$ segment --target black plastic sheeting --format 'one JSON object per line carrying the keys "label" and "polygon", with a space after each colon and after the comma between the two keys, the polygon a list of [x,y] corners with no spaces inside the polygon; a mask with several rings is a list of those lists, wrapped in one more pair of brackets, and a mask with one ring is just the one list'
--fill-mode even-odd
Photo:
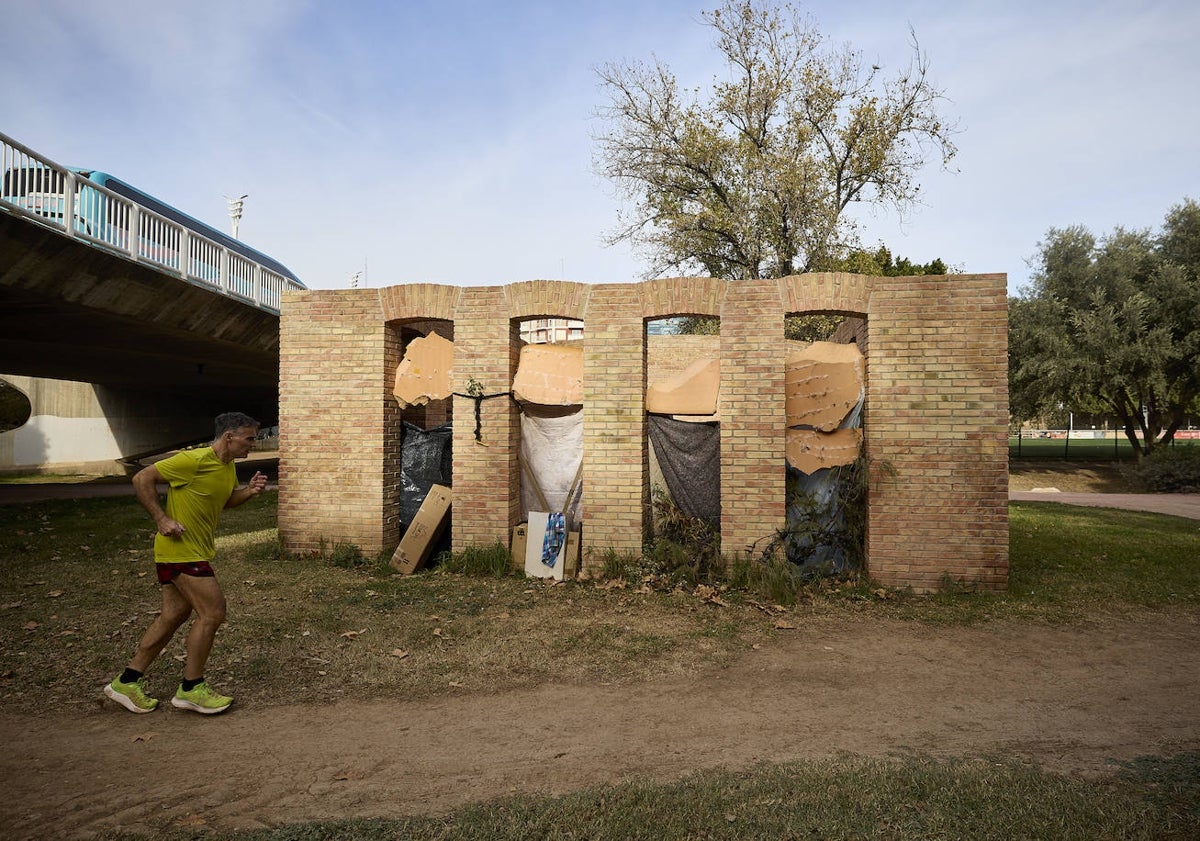
{"label": "black plastic sheeting", "polygon": [[[823,469],[807,474],[795,468],[785,460],[787,497],[785,549],[788,560],[800,567],[803,572],[815,575],[837,575],[858,570],[863,549],[855,543],[862,537],[848,530],[846,505],[862,506],[858,463]],[[861,428],[865,393],[840,425],[842,429]]]}
{"label": "black plastic sheeting", "polygon": [[847,529],[845,504],[854,497],[855,465],[826,468],[807,475],[789,464],[785,465],[788,497],[787,518],[788,528],[783,542],[787,558],[804,572],[814,575],[838,575],[857,570],[860,551],[851,545],[852,536]]}
{"label": "black plastic sheeting", "polygon": [[720,492],[720,430],[718,422],[691,422],[679,421],[664,415],[648,415],[650,439],[669,491],[678,508],[689,516],[719,523],[721,507]]}
{"label": "black plastic sheeting", "polygon": [[[401,458],[400,518],[402,534],[412,522],[434,483],[451,488],[452,478],[452,424],[448,423],[428,431],[405,421],[402,429]],[[433,552],[434,557],[451,547],[451,531],[448,527],[443,533]]]}

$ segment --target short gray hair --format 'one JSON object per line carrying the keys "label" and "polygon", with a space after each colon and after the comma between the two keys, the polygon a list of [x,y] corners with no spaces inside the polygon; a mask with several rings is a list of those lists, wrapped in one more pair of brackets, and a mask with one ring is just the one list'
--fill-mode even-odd
{"label": "short gray hair", "polygon": [[226,431],[234,431],[247,427],[258,429],[260,425],[259,421],[241,412],[229,412],[217,416],[215,420],[215,437],[219,439]]}

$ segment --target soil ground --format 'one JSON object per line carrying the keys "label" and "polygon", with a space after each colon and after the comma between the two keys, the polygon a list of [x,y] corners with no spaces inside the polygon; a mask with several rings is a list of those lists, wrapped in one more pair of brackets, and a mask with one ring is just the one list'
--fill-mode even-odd
{"label": "soil ground", "polygon": [[552,794],[636,776],[670,780],[697,769],[835,756],[842,752],[876,756],[912,750],[940,756],[991,755],[1020,759],[1057,772],[1094,776],[1111,773],[1118,761],[1200,748],[1200,616],[1179,613],[1138,619],[1110,618],[1068,627],[998,622],[962,629],[862,619],[812,619],[721,669],[631,686],[551,685],[528,691],[453,696],[417,703],[402,700],[261,708],[236,706],[221,716],[205,717],[168,707],[138,717],[100,699],[88,714],[20,716],[0,712],[1,835],[6,838],[84,837],[109,828],[148,832],[172,827],[249,828],[335,818],[437,813],[509,793]]}
{"label": "soil ground", "polygon": [[[1101,776],[1134,757],[1200,749],[1200,617],[1188,612],[1132,618],[1108,618],[1069,627],[1000,621],[962,629],[862,618],[808,619],[723,668],[635,685],[550,685],[527,691],[442,696],[433,701],[380,701],[276,707],[237,705],[221,716],[203,717],[164,706],[149,715],[135,716],[102,699],[98,686],[91,711],[23,716],[0,711],[0,838],[85,838],[112,828],[146,833],[168,828],[253,828],[325,819],[437,813],[509,793],[553,794],[638,776],[670,781],[695,770],[836,756],[842,752],[878,756],[914,751],[941,756],[1003,755],[1060,773]],[[1064,492],[1124,491],[1107,471],[1088,472],[1068,484],[1068,471],[1032,465],[1013,473],[1013,492],[1054,485]]]}

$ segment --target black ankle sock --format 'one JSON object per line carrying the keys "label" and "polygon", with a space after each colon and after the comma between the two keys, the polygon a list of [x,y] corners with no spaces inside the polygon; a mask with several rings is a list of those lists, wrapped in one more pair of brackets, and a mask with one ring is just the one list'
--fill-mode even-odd
{"label": "black ankle sock", "polygon": [[183,679],[181,684],[183,691],[187,692],[193,690],[198,685],[204,681],[204,676],[193,680]]}
{"label": "black ankle sock", "polygon": [[120,676],[119,681],[126,684],[133,683],[140,679],[144,674],[141,672],[127,667]]}

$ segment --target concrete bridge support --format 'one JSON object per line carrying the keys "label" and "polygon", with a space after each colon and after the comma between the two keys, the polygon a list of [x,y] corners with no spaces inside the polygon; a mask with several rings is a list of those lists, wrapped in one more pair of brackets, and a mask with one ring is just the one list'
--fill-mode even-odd
{"label": "concrete bridge support", "polygon": [[0,472],[81,472],[118,475],[126,470],[121,459],[211,438],[213,416],[234,407],[214,406],[204,399],[165,402],[156,393],[63,380],[0,374],[0,378],[28,400],[29,419],[17,428],[0,433]]}

